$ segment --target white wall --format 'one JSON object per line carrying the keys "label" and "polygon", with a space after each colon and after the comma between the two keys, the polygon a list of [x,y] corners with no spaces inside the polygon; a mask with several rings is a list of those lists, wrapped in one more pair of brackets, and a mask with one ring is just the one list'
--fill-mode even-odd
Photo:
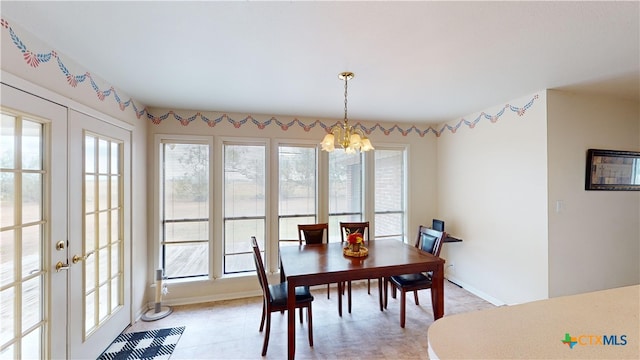
{"label": "white wall", "polygon": [[[588,148],[619,150],[640,151],[640,102],[589,95],[581,95],[559,91],[548,91],[547,98],[548,107],[549,201],[549,293],[551,297],[598,290],[640,283],[640,191],[585,191],[586,153]],[[561,212],[556,212],[556,201],[562,201]]]}
{"label": "white wall", "polygon": [[[487,109],[483,112],[469,115],[463,119],[471,123],[480,119],[473,127],[464,124],[454,133],[446,131],[439,137],[437,146],[438,156],[437,176],[438,184],[438,216],[446,221],[446,230],[454,236],[462,238],[464,242],[444,244],[441,256],[446,259],[447,277],[479,295],[497,304],[511,304],[543,299],[548,296],[547,241],[546,96],[543,92],[511,101],[510,104],[522,107],[531,100],[531,106],[520,115],[508,105]],[[487,118],[493,116],[498,116],[497,121],[493,122]]]}

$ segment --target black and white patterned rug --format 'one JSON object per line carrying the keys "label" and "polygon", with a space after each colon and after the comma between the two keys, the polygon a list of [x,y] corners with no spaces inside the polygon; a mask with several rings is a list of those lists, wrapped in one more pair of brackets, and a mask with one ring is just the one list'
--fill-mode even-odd
{"label": "black and white patterned rug", "polygon": [[104,352],[99,356],[97,360],[131,360],[135,359],[150,360],[154,360],[169,359],[186,327],[176,327],[174,328],[169,328],[131,333],[126,333],[120,334]]}

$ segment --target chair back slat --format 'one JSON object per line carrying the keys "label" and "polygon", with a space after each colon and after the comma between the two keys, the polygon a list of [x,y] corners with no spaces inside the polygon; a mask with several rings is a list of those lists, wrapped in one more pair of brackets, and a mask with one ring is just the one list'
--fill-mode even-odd
{"label": "chair back slat", "polygon": [[364,222],[340,222],[341,236],[341,242],[345,242],[348,235],[352,233],[359,233],[363,235],[364,241],[368,244],[370,239],[369,228],[369,222],[368,221]]}
{"label": "chair back slat", "polygon": [[435,256],[439,256],[440,252],[443,242],[446,233],[441,231],[434,230],[424,226],[420,225],[418,231],[418,235],[416,240],[415,247],[421,250],[429,253]]}
{"label": "chair back slat", "polygon": [[251,243],[253,251],[254,262],[255,264],[259,282],[261,287],[263,291],[263,295],[265,299],[269,299],[271,302],[271,295],[269,291],[269,286],[259,247],[258,246],[257,240],[255,236],[251,236]]}
{"label": "chair back slat", "polygon": [[317,224],[299,224],[298,227],[299,243],[302,245],[303,241],[307,244],[320,244],[324,243],[325,235],[326,233],[327,237],[327,243],[328,241],[328,223],[321,223]]}

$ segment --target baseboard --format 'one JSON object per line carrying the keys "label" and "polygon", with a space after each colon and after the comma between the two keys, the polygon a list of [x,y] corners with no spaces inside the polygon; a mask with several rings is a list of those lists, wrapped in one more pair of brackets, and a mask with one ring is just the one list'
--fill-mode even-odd
{"label": "baseboard", "polygon": [[501,306],[506,305],[506,303],[496,298],[485,293],[470,285],[459,279],[454,276],[448,275],[446,279],[463,288],[473,294],[497,306]]}
{"label": "baseboard", "polygon": [[[255,291],[239,292],[231,293],[227,293],[219,295],[211,295],[198,297],[180,298],[175,298],[166,301],[162,301],[162,305],[171,306],[175,306],[186,305],[218,301],[239,299],[243,298],[256,297],[262,296],[262,291]],[[155,304],[154,302],[148,302],[149,309],[154,308]]]}

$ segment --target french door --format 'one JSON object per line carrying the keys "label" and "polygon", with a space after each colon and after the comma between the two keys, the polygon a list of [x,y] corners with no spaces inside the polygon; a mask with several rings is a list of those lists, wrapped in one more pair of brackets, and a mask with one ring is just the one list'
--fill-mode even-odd
{"label": "french door", "polygon": [[0,359],[66,358],[67,290],[67,273],[63,270],[55,271],[56,264],[67,264],[67,108],[2,84],[1,92],[2,122],[0,129],[0,302]]}
{"label": "french door", "polygon": [[71,109],[68,114],[69,124],[69,277],[69,307],[74,310],[69,312],[69,357],[73,359],[96,358],[130,322],[131,315],[130,292],[130,178],[130,131],[120,128]]}
{"label": "french door", "polygon": [[129,270],[130,232],[129,195],[130,191],[129,168],[130,136],[129,132],[2,83],[1,96],[2,118],[0,136],[0,359],[34,359],[95,358],[130,322]]}

